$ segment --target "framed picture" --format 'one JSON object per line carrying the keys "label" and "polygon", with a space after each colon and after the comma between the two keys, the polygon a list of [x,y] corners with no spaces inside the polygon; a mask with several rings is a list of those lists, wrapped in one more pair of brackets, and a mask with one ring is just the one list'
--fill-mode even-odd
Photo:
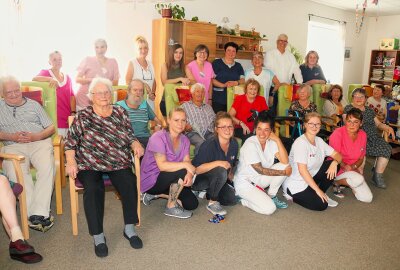
{"label": "framed picture", "polygon": [[351,59],[351,47],[345,47],[344,56],[344,60],[346,61],[350,61]]}

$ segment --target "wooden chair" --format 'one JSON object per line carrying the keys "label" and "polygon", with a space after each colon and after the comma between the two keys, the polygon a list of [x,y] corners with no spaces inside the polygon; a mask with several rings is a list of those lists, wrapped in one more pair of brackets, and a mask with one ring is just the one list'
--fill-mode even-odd
{"label": "wooden chair", "polygon": [[[78,235],[78,227],[77,216],[79,212],[79,199],[78,192],[84,189],[82,184],[79,180],[73,179],[69,175],[70,204],[71,202],[71,214],[72,232],[74,236]],[[141,207],[140,200],[140,186],[141,182],[140,175],[140,160],[136,155],[134,158],[134,163],[135,173],[137,181],[137,189],[138,193],[137,200],[137,210],[139,221],[137,226],[140,226]],[[104,183],[105,187],[112,187],[112,184],[109,178],[108,179],[104,179]],[[74,116],[70,116],[68,120],[70,126],[72,122],[74,117]]]}
{"label": "wooden chair", "polygon": [[2,161],[5,160],[11,160],[15,171],[16,177],[17,182],[24,188],[22,192],[18,195],[19,202],[21,225],[22,232],[25,239],[29,239],[29,231],[27,215],[27,206],[25,189],[23,173],[22,172],[21,164],[20,164],[25,158],[24,156],[5,153],[0,153],[0,169],[2,166]]}

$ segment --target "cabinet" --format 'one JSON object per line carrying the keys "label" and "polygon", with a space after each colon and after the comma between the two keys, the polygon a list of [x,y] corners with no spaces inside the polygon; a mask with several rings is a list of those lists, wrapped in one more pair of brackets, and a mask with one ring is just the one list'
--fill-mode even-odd
{"label": "cabinet", "polygon": [[[178,43],[182,45],[184,49],[184,62],[187,64],[194,59],[194,50],[197,45],[202,44],[206,45],[209,49],[209,59],[210,63],[215,57],[216,39],[216,25],[214,24],[203,22],[197,22],[182,20],[178,20],[166,18],[152,20],[152,61],[154,66],[157,86],[156,93],[156,99],[155,104],[159,104],[160,101],[163,94],[163,90],[160,73],[161,67],[167,60],[168,56],[169,44],[173,44]],[[158,106],[156,106],[156,111],[157,115],[161,115]]]}
{"label": "cabinet", "polygon": [[400,83],[399,75],[400,73],[400,50],[371,50],[371,56],[369,72],[368,84],[371,85],[372,83],[383,84],[392,87]]}
{"label": "cabinet", "polygon": [[224,34],[217,34],[216,41],[216,58],[220,58],[224,56],[224,45],[228,42],[234,42],[239,45],[239,50],[238,50],[236,58],[241,59],[252,59],[252,55],[254,51],[262,51],[261,41],[267,41],[267,39],[263,39],[259,37],[259,33],[257,32],[245,31],[241,30],[240,33],[246,36],[239,36]]}

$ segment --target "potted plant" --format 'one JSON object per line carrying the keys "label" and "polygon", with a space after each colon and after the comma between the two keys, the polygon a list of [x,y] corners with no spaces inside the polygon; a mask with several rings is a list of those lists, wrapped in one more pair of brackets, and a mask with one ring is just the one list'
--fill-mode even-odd
{"label": "potted plant", "polygon": [[182,6],[177,5],[173,5],[172,8],[172,18],[175,19],[183,20],[185,17],[185,8]]}
{"label": "potted plant", "polygon": [[171,18],[172,16],[172,7],[171,3],[166,4],[162,3],[157,3],[155,6],[155,8],[158,12],[163,18]]}

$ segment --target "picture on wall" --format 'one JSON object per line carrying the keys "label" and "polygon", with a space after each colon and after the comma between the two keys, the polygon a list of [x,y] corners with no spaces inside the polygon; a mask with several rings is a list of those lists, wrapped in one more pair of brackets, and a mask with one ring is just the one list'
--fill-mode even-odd
{"label": "picture on wall", "polygon": [[351,59],[351,47],[345,47],[344,56],[345,61],[350,61]]}

